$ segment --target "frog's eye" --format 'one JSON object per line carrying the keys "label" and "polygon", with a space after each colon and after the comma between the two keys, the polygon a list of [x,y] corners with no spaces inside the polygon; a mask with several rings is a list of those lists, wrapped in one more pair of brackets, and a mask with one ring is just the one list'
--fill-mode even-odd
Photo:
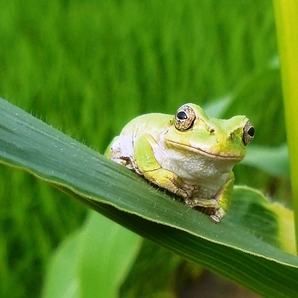
{"label": "frog's eye", "polygon": [[250,122],[249,120],[244,127],[243,132],[243,139],[242,137],[244,145],[246,145],[253,140],[255,134],[255,130],[251,123]]}
{"label": "frog's eye", "polygon": [[194,111],[190,106],[186,105],[185,105],[178,109],[178,110],[175,116],[175,122],[174,124],[176,129],[180,131],[184,131],[187,130],[192,127],[193,124],[196,118],[196,115]]}

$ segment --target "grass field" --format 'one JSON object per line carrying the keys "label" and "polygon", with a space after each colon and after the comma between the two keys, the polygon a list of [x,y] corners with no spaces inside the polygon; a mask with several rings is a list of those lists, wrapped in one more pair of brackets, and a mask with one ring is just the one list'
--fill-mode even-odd
{"label": "grass field", "polygon": [[[80,1],[53,0],[48,2],[11,0],[0,2],[0,96],[16,104],[102,153],[109,141],[128,120],[141,113],[157,111],[173,114],[177,107],[186,102],[203,104],[237,90],[249,77],[266,69],[277,54],[272,1],[193,0],[177,1],[140,0]],[[87,210],[84,206],[26,174],[1,166],[0,205],[0,297],[39,297],[45,266],[53,250],[66,236],[83,222]]]}

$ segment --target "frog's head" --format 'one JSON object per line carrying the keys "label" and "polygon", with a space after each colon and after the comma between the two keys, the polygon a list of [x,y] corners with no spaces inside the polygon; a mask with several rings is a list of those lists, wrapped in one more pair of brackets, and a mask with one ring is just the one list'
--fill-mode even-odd
{"label": "frog's head", "polygon": [[206,157],[233,160],[236,162],[242,160],[245,156],[247,144],[254,138],[254,128],[245,116],[235,116],[226,120],[222,119],[210,118],[206,115],[202,108],[194,104],[186,104],[179,108],[176,114],[172,120],[164,136],[164,139],[166,143],[171,149],[196,153]]}

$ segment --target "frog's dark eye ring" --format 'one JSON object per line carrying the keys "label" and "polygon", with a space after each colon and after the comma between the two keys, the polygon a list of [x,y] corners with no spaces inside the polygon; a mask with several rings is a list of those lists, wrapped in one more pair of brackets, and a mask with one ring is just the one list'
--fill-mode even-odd
{"label": "frog's dark eye ring", "polygon": [[183,106],[179,108],[175,116],[174,123],[176,129],[180,131],[184,131],[189,129],[192,127],[194,122],[196,118],[196,115],[194,111],[191,107],[187,105],[183,105]]}
{"label": "frog's dark eye ring", "polygon": [[243,138],[242,138],[244,145],[246,145],[252,141],[255,135],[255,130],[250,121],[247,121],[247,122],[243,129]]}

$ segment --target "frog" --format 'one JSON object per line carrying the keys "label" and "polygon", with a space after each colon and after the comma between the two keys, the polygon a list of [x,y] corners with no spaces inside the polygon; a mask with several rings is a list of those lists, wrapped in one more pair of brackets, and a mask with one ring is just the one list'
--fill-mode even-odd
{"label": "frog", "polygon": [[131,170],[144,178],[151,183],[182,199],[186,205],[207,214],[213,222],[218,223],[222,220],[228,211],[230,206],[235,177],[232,168],[245,157],[247,145],[254,139],[255,129],[247,117],[242,115],[234,116],[228,119],[221,119],[209,117],[200,106],[193,103],[188,103],[179,107],[175,115],[159,113],[151,113],[138,116],[126,124],[118,136],[113,139],[106,151],[106,156],[113,161]]}

